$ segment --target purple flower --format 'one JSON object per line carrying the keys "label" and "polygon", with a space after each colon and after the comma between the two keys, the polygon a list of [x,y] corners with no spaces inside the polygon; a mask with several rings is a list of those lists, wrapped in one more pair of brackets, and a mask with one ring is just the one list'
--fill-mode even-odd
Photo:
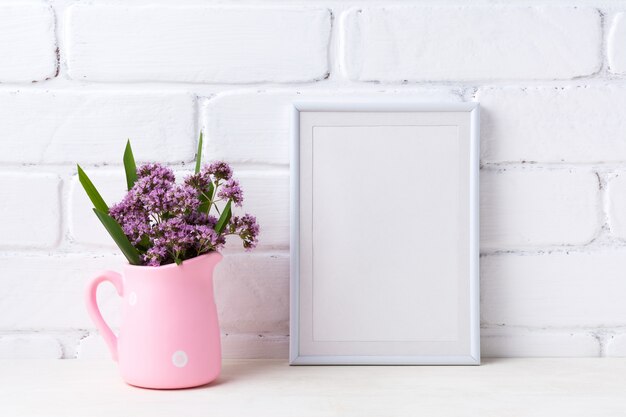
{"label": "purple flower", "polygon": [[214,229],[216,224],[218,220],[215,216],[202,212],[192,212],[186,216],[186,222],[192,225],[204,225]]}
{"label": "purple flower", "polygon": [[121,226],[125,234],[134,245],[138,245],[142,241],[144,237],[150,233],[150,219],[147,213],[140,208],[137,204],[133,194],[129,192],[120,203],[113,206],[109,209],[109,213]]}
{"label": "purple flower", "polygon": [[256,221],[255,217],[247,213],[242,217],[234,216],[232,217],[228,227],[230,234],[236,234],[243,240],[243,247],[247,250],[251,250],[255,248],[258,242],[258,237],[260,230],[260,228]]}
{"label": "purple flower", "polygon": [[184,184],[182,185],[178,185],[169,189],[166,193],[164,200],[164,211],[168,212],[171,215],[177,216],[186,214],[196,212],[200,204],[199,193],[196,189],[188,185]]}
{"label": "purple flower", "polygon": [[211,250],[216,250],[224,244],[220,244],[220,240],[218,235],[212,227],[204,225],[195,225],[195,230],[196,250],[200,253],[205,253]]}
{"label": "purple flower", "polygon": [[193,174],[188,176],[184,179],[184,183],[199,190],[205,191],[208,190],[211,180],[210,175],[206,173],[200,172],[201,173]]}
{"label": "purple flower", "polygon": [[157,266],[180,261],[224,248],[226,234],[238,235],[242,239],[244,248],[248,250],[256,247],[259,231],[259,227],[254,217],[248,214],[241,217],[233,216],[223,233],[217,233],[215,229],[218,220],[216,216],[210,214],[214,204],[206,204],[211,183],[216,189],[212,198],[231,199],[237,207],[242,205],[243,193],[238,181],[232,178],[232,170],[228,164],[218,161],[204,167],[200,173],[185,177],[183,184],[176,184],[174,173],[170,168],[157,164],[148,164],[140,166],[137,171],[138,178],[134,185],[119,203],[112,206],[108,212],[121,226],[125,234],[140,253],[144,265]]}
{"label": "purple flower", "polygon": [[175,177],[172,170],[159,164],[147,164],[139,167],[137,171],[138,178],[133,187],[130,191],[143,206],[146,211],[158,213],[167,211],[167,201],[166,197],[167,193],[175,184]]}
{"label": "purple flower", "polygon": [[243,192],[240,186],[238,181],[234,179],[229,179],[220,190],[218,194],[220,198],[228,199],[232,199],[235,205],[239,207],[242,205],[243,199]]}
{"label": "purple flower", "polygon": [[166,247],[162,245],[155,245],[148,249],[143,256],[143,260],[145,265],[150,266],[160,266],[166,260],[168,256],[168,252]]}
{"label": "purple flower", "polygon": [[149,163],[140,166],[137,170],[137,175],[138,179],[149,178],[156,182],[166,182],[175,183],[175,176],[172,170],[169,168],[157,163]]}
{"label": "purple flower", "polygon": [[232,168],[226,162],[220,161],[216,161],[204,167],[205,172],[211,175],[216,179],[221,180],[230,180],[232,176]]}

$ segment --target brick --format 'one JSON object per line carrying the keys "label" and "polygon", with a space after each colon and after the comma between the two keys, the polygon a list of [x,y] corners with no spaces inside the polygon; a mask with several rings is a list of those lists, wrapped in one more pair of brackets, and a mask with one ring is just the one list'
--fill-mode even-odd
{"label": "brick", "polygon": [[203,128],[206,134],[205,154],[214,159],[221,159],[239,163],[256,163],[289,164],[289,143],[291,139],[291,116],[292,102],[298,100],[340,100],[345,102],[363,97],[371,99],[409,99],[417,101],[458,101],[459,97],[449,90],[412,89],[401,91],[375,92],[333,91],[325,92],[301,90],[297,91],[272,91],[262,92],[245,90],[220,94],[206,103],[202,108],[202,116]]}
{"label": "brick", "polygon": [[626,172],[615,173],[615,177],[608,182],[608,219],[611,232],[620,239],[626,239]]}
{"label": "brick", "polygon": [[78,5],[69,8],[67,34],[68,64],[70,76],[76,79],[107,81],[163,81],[240,83],[261,82],[296,82],[323,79],[328,73],[328,49],[331,21],[330,10],[316,9],[236,7],[179,7],[157,6],[137,7],[115,6]]}
{"label": "brick", "polygon": [[[255,215],[260,226],[259,243],[257,248],[276,249],[289,248],[289,176],[287,172],[275,171],[240,171],[235,173],[244,191],[244,202],[242,208],[233,210],[236,215],[245,212]],[[227,243],[227,249],[242,248],[241,243],[234,238]]]}
{"label": "brick", "polygon": [[[125,261],[122,256],[78,254],[66,255],[18,255],[2,254],[0,258],[0,272],[2,270],[3,296],[0,300],[0,329],[29,329],[62,328],[86,329],[94,327],[87,314],[84,299],[84,289],[88,280],[102,270],[109,269],[120,271]],[[119,324],[120,302],[111,284],[106,283],[101,286],[98,293],[99,304],[105,318],[114,328]]]}
{"label": "brick", "polygon": [[51,336],[33,333],[20,333],[18,334],[0,335],[0,359],[60,359],[63,355],[63,351],[61,345],[58,340]]}
{"label": "brick", "polygon": [[596,357],[600,355],[600,345],[597,339],[589,332],[580,331],[513,329],[502,327],[481,329],[481,353],[483,357]]}
{"label": "brick", "polygon": [[598,180],[595,174],[587,170],[502,169],[481,171],[481,247],[482,251],[515,249],[551,245],[583,245],[592,240],[599,231],[601,226],[599,188]]}
{"label": "brick", "polygon": [[607,50],[609,70],[614,73],[622,74],[626,72],[626,30],[625,13],[618,13],[613,20],[609,33],[607,43]]}
{"label": "brick", "polygon": [[77,356],[77,351],[80,341],[88,335],[88,331],[81,329],[43,329],[40,333],[52,336],[60,342],[63,353],[62,359],[75,359]]}
{"label": "brick", "polygon": [[481,105],[481,139],[482,145],[481,156],[483,162],[564,162],[577,163],[626,161],[626,87],[612,85],[610,86],[502,88],[485,88],[479,90],[476,99]]}
{"label": "brick", "polygon": [[60,237],[60,180],[58,175],[38,173],[17,172],[13,173],[0,173],[0,216],[2,220],[0,226],[1,246],[12,249],[16,247],[53,247],[58,241]]}
{"label": "brick", "polygon": [[486,256],[481,259],[481,310],[482,322],[487,325],[526,326],[537,327],[558,326],[565,327],[596,326],[601,327],[620,326],[626,324],[626,305],[623,301],[623,295],[626,290],[626,283],[623,272],[626,268],[626,251],[617,249],[595,252],[558,252],[535,254],[505,254]]}
{"label": "brick", "polygon": [[613,357],[626,357],[626,334],[620,331],[615,334],[610,335],[607,340],[606,345],[605,352],[606,356]]}
{"label": "brick", "polygon": [[569,79],[593,74],[601,68],[600,50],[602,41],[601,17],[597,10],[589,8],[567,7],[500,7],[491,5],[482,7],[394,7],[353,9],[347,12],[345,20],[344,46],[347,74],[352,80],[392,82],[396,81],[510,79]]}
{"label": "brick", "polygon": [[131,138],[136,158],[140,161],[174,162],[193,159],[197,141],[194,114],[194,98],[186,93],[119,92],[85,91],[78,92],[58,91],[2,91],[0,95],[0,123],[3,127],[3,135],[0,141],[0,162],[23,163],[121,163],[126,139]]}
{"label": "brick", "polygon": [[224,260],[216,267],[214,284],[216,301],[218,308],[220,323],[222,331],[229,334],[236,333],[248,333],[263,334],[267,333],[288,334],[289,322],[289,258],[287,254],[270,254],[264,253],[238,254],[230,254],[225,252]]}
{"label": "brick", "polygon": [[56,76],[57,68],[56,42],[55,35],[55,19],[51,6],[42,4],[18,4],[8,5],[0,5],[0,54],[2,61],[0,68],[0,82],[33,82],[45,80]]}
{"label": "brick", "polygon": [[89,360],[96,359],[111,359],[111,354],[104,340],[96,330],[80,341],[77,350],[77,359],[85,359]]}
{"label": "brick", "polygon": [[252,334],[229,334],[227,335],[222,335],[222,354],[224,358],[229,359],[287,359],[289,356],[289,336],[262,335]]}
{"label": "brick", "polygon": [[[101,246],[112,248],[116,248],[115,244],[110,236],[92,211],[93,205],[86,194],[76,175],[72,178],[69,197],[69,225],[70,239],[74,242],[81,244]],[[86,169],[86,172],[102,196],[106,203],[110,206],[122,200],[127,188],[123,167],[119,167],[116,172]]]}

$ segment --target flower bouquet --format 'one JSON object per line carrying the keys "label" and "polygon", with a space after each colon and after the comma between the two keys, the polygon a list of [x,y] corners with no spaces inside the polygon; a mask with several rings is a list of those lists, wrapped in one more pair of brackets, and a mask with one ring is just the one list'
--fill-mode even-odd
{"label": "flower bouquet", "polygon": [[[129,140],[123,157],[128,191],[121,201],[109,208],[85,172],[78,166],[79,180],[94,206],[93,210],[129,262],[122,273],[103,271],[89,282],[86,297],[88,311],[110,349],[113,359],[117,361],[123,378],[128,384],[150,388],[183,388],[206,384],[218,376],[221,366],[220,334],[213,291],[213,270],[222,257],[220,253],[229,235],[239,237],[247,251],[257,245],[259,226],[251,214],[233,215],[233,208],[242,206],[243,192],[229,165],[220,161],[201,166],[202,135],[200,137],[194,173],[177,184],[173,170],[157,163],[144,164],[137,168]],[[103,319],[97,305],[96,294],[98,285],[104,281],[111,281],[124,302],[119,336],[115,335]]]}
{"label": "flower bouquet", "polygon": [[199,143],[195,172],[185,178],[183,183],[176,184],[174,172],[170,168],[156,163],[144,164],[137,169],[129,140],[124,155],[124,162],[128,192],[120,202],[109,208],[91,181],[81,167],[77,165],[79,180],[94,206],[93,210],[131,265],[159,266],[174,263],[179,264],[183,261],[213,251],[219,251],[224,245],[228,235],[240,236],[246,250],[256,247],[259,230],[255,217],[249,214],[232,216],[232,206],[242,207],[243,192],[237,180],[233,178],[233,171],[227,163],[220,161],[201,166],[202,135]]}

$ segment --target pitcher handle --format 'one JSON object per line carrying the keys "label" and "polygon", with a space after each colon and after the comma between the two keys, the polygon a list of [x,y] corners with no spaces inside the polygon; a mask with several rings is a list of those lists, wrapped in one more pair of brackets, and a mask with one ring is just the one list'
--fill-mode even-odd
{"label": "pitcher handle", "polygon": [[85,297],[87,310],[91,318],[108,346],[114,361],[118,361],[117,338],[111,329],[104,320],[97,304],[97,288],[99,284],[105,281],[111,282],[114,286],[119,296],[123,296],[123,286],[122,277],[119,273],[112,271],[103,271],[92,279],[87,285]]}

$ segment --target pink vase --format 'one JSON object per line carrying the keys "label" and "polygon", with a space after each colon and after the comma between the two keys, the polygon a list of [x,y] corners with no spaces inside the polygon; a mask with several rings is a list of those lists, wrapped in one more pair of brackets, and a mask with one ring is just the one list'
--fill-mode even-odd
{"label": "pink vase", "polygon": [[[88,312],[108,346],[114,359],[118,362],[122,378],[129,384],[140,387],[160,389],[172,389],[192,387],[206,384],[217,378],[221,369],[220,333],[213,291],[213,270],[222,257],[219,253],[214,252],[184,261],[181,265],[172,264],[156,267],[126,265],[122,275],[116,272],[106,271],[93,278],[87,287],[86,298]],[[104,321],[97,305],[96,292],[98,285],[105,280],[111,282],[123,300],[121,326],[117,338]]]}

